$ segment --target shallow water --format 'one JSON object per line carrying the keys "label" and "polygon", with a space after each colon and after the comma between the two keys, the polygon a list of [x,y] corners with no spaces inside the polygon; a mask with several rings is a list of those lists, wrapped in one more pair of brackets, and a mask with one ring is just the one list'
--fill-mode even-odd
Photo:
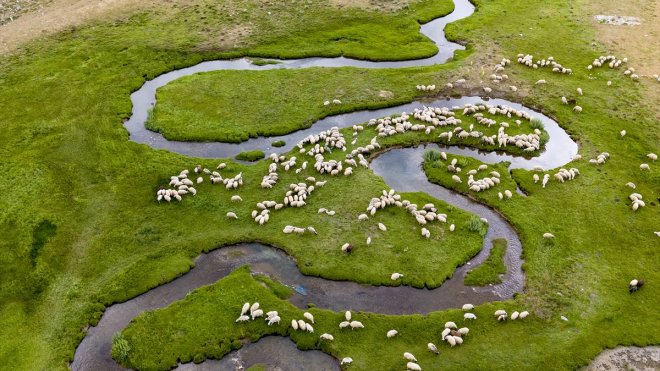
{"label": "shallow water", "polygon": [[[524,285],[520,241],[514,229],[497,212],[470,199],[429,182],[420,167],[422,146],[416,148],[392,149],[372,160],[371,167],[376,174],[384,178],[387,184],[398,191],[421,191],[489,220],[489,227],[482,250],[467,264],[457,269],[453,277],[434,290],[399,287],[368,286],[350,282],[331,281],[302,275],[293,260],[282,251],[256,243],[225,247],[198,257],[195,268],[183,276],[128,301],[108,307],[97,326],[89,328],[87,335],[78,347],[71,367],[75,370],[103,370],[122,369],[110,357],[112,335],[125,327],[138,313],[163,307],[183,298],[189,291],[217,281],[241,265],[250,264],[252,271],[264,273],[299,290],[289,301],[304,309],[308,303],[337,311],[348,309],[393,314],[423,313],[460,306],[467,302],[476,304],[509,298]],[[251,139],[239,144],[211,142],[205,143],[167,141],[162,135],[147,130],[144,126],[149,110],[154,106],[156,89],[178,78],[200,72],[219,70],[265,70],[283,68],[329,67],[396,68],[444,63],[462,46],[446,41],[443,30],[447,23],[469,16],[475,10],[468,0],[455,0],[455,10],[449,15],[421,26],[421,32],[434,41],[441,52],[430,58],[397,62],[373,62],[339,58],[308,58],[296,60],[283,60],[278,64],[255,66],[246,59],[207,62],[167,73],[147,82],[131,96],[133,114],[125,124],[133,141],[191,156],[208,157],[231,157],[245,150],[260,149],[268,152],[273,141],[284,140],[288,146],[276,150],[281,153],[290,150],[296,142],[309,135],[335,126],[346,127],[380,117],[412,110],[424,104],[419,102],[373,111],[362,111],[328,117],[315,123],[312,127],[283,136]],[[299,351],[288,338],[268,337],[228,355],[221,360],[210,360],[198,365],[191,364],[181,365],[180,369],[211,370],[236,369],[265,362],[273,370],[339,370],[337,359],[318,351]],[[539,113],[533,113],[545,123],[550,139],[540,157],[530,159],[466,148],[452,147],[442,148],[449,153],[471,156],[489,164],[509,160],[512,168],[530,168],[537,164],[550,169],[566,164],[577,151],[577,146],[553,120]],[[494,238],[506,238],[508,242],[505,258],[507,269],[502,284],[479,288],[466,287],[463,283],[465,272],[486,260]],[[477,96],[424,103],[436,106],[451,106],[482,102]],[[489,103],[509,105],[517,109],[527,109],[518,104],[493,98]]]}

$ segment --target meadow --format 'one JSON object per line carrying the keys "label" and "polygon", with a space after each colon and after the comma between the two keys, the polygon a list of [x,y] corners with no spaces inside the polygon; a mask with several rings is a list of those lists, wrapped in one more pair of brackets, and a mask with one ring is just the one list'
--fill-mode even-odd
{"label": "meadow", "polygon": [[[201,1],[176,8],[95,22],[31,42],[13,54],[0,58],[0,168],[7,181],[0,203],[0,314],[0,358],[5,368],[17,370],[66,369],[88,326],[96,324],[106,306],[125,301],[187,272],[199,253],[238,242],[259,241],[282,248],[294,257],[305,274],[372,284],[392,284],[388,274],[401,268],[415,269],[401,283],[418,287],[438,285],[480,248],[481,235],[463,230],[452,236],[436,225],[437,244],[432,252],[403,210],[386,210],[375,219],[393,228],[393,237],[379,238],[380,250],[357,249],[347,264],[334,236],[357,241],[378,233],[375,225],[358,225],[349,218],[320,219],[316,206],[336,208],[340,215],[357,216],[386,185],[365,168],[314,193],[312,206],[279,212],[277,219],[262,228],[247,218],[229,222],[224,213],[236,209],[246,216],[257,201],[281,196],[282,189],[263,191],[257,186],[268,165],[264,160],[252,166],[228,161],[227,173],[243,172],[247,183],[239,192],[245,200],[240,206],[230,204],[230,192],[202,183],[199,194],[176,204],[157,204],[154,192],[182,169],[202,164],[211,168],[224,159],[194,159],[130,142],[121,122],[130,115],[130,93],[162,73],[206,60],[242,57],[281,58],[341,55],[368,60],[400,60],[428,57],[436,52],[435,45],[417,32],[419,23],[451,12],[451,2],[423,0],[390,12],[333,7],[322,1],[267,2],[243,1]],[[156,108],[154,124],[166,133],[178,125],[191,130],[171,135],[202,140],[251,136],[294,130],[343,109],[352,110],[400,104],[423,96],[413,88],[416,83],[443,83],[466,77],[470,89],[441,89],[429,97],[467,94],[489,84],[496,95],[521,103],[553,118],[578,141],[583,159],[569,164],[581,170],[578,179],[563,184],[551,181],[545,189],[532,181],[532,171],[513,170],[507,182],[528,194],[500,202],[495,190],[475,194],[452,182],[443,169],[424,164],[429,180],[470,196],[502,213],[517,230],[523,243],[527,286],[512,300],[478,306],[467,343],[455,349],[443,348],[439,358],[426,350],[420,338],[437,340],[446,320],[463,321],[460,310],[437,311],[428,315],[396,316],[361,313],[366,329],[337,336],[333,344],[319,344],[318,336],[252,323],[241,329],[232,322],[241,303],[255,298],[294,316],[301,311],[253,279],[245,268],[169,307],[139,316],[121,335],[131,350],[117,360],[140,369],[168,369],[177,361],[220,357],[244,338],[255,340],[271,331],[291,337],[301,349],[317,348],[337,357],[352,356],[352,369],[387,369],[402,366],[401,352],[413,351],[426,369],[573,369],[584,365],[604,348],[632,344],[641,346],[659,343],[657,268],[660,172],[645,154],[659,151],[660,135],[656,107],[645,91],[659,88],[647,82],[634,82],[619,70],[585,68],[596,56],[610,53],[582,13],[587,0],[526,1],[476,0],[477,13],[446,28],[448,38],[467,43],[468,48],[447,65],[384,71],[343,68],[324,71],[259,72],[247,80],[256,100],[240,107],[243,118],[235,118],[230,107],[210,107],[202,100],[167,101],[169,92],[201,93],[197,99],[231,96],[229,86],[212,89],[212,77],[237,82],[252,74],[226,71],[182,80],[162,90],[163,112]],[[575,71],[571,76],[531,69],[515,63],[517,53],[550,56]],[[269,91],[276,82],[282,91],[307,92],[295,86],[298,78],[314,86],[322,81],[328,89],[308,99],[294,93],[287,104]],[[317,250],[307,248],[312,237],[290,238],[281,233],[283,225],[313,221],[319,233],[314,240]],[[513,59],[507,84],[491,84],[485,76],[502,57]],[[497,323],[491,313],[497,308],[530,310],[529,321]],[[319,334],[335,326],[342,314],[315,308]],[[648,205],[634,213],[630,208],[628,181],[634,182]],[[346,106],[324,108],[321,102],[340,89]],[[423,140],[412,135],[383,142],[384,146],[411,145]],[[627,292],[628,282],[635,277],[646,279],[647,285],[633,296]],[[580,115],[560,102],[561,95],[577,100],[584,110]],[[605,150],[612,155],[606,164],[597,167],[586,162]],[[263,115],[267,107],[280,107],[269,121],[240,121]],[[385,330],[400,327],[402,335],[383,347]],[[204,122],[222,122],[229,117],[237,125],[250,125],[243,131]],[[406,194],[411,201],[444,204],[423,194]],[[470,219],[467,212],[446,210],[462,226]],[[278,183],[284,188],[298,177],[286,174]],[[390,99],[373,95],[383,89],[395,93]],[[414,254],[402,252],[404,244],[416,247]],[[546,231],[557,236],[551,242],[541,237]],[[641,162],[650,162],[651,171],[640,171]],[[202,118],[184,116],[198,109]],[[581,86],[585,96],[574,93]]]}

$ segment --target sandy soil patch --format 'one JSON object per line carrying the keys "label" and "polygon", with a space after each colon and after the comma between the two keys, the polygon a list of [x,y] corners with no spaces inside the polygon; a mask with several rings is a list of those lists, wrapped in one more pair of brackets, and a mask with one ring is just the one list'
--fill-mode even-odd
{"label": "sandy soil patch", "polygon": [[605,350],[595,358],[591,364],[583,369],[583,371],[606,371],[621,370],[652,371],[660,369],[660,347],[656,346],[648,347],[619,347],[612,349]]}
{"label": "sandy soil patch", "polygon": [[397,1],[387,0],[329,0],[329,3],[333,6],[342,8],[343,7],[352,7],[370,10],[381,11],[394,11],[399,10],[409,5],[412,1],[401,0]]}

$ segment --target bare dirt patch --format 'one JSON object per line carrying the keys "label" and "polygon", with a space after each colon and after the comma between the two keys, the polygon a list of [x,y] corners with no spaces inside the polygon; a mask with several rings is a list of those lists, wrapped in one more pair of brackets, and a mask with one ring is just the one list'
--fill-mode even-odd
{"label": "bare dirt patch", "polygon": [[[0,26],[0,55],[13,51],[25,43],[40,37],[52,34],[74,26],[78,26],[95,19],[111,19],[138,10],[171,5],[177,1],[158,0],[51,0],[23,1],[31,6],[25,5],[17,18],[12,16],[13,20]],[[6,3],[13,3],[17,0],[13,0]],[[12,12],[17,12],[14,7]]]}
{"label": "bare dirt patch", "polygon": [[372,0],[329,0],[329,3],[333,6],[341,8],[346,7],[352,7],[370,10],[379,11],[386,11],[390,12],[399,10],[409,5],[410,1]]}

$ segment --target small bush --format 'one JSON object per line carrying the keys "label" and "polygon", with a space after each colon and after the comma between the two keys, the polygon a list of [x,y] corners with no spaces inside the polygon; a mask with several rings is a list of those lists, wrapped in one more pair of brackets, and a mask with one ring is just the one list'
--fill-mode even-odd
{"label": "small bush", "polygon": [[272,146],[275,147],[282,147],[286,145],[285,141],[279,140],[280,141],[276,141],[272,143]]}
{"label": "small bush", "polygon": [[265,156],[264,152],[259,150],[255,150],[253,151],[247,151],[239,153],[235,158],[238,160],[245,161],[254,162],[263,159]]}
{"label": "small bush", "polygon": [[480,219],[480,218],[476,216],[472,216],[468,221],[467,225],[468,229],[469,230],[473,232],[479,232],[481,231],[483,227],[483,223]]}
{"label": "small bush", "polygon": [[441,155],[439,150],[433,149],[429,149],[425,150],[422,157],[425,162],[433,162],[437,161],[441,159]]}
{"label": "small bush", "polygon": [[537,129],[542,130],[544,129],[544,125],[542,121],[541,120],[537,118],[533,118],[530,122],[530,125],[532,129]]}
{"label": "small bush", "polygon": [[127,362],[129,353],[131,349],[127,340],[123,336],[121,332],[117,332],[119,333],[114,334],[112,342],[112,349],[111,354],[112,358],[116,360],[121,363]]}

